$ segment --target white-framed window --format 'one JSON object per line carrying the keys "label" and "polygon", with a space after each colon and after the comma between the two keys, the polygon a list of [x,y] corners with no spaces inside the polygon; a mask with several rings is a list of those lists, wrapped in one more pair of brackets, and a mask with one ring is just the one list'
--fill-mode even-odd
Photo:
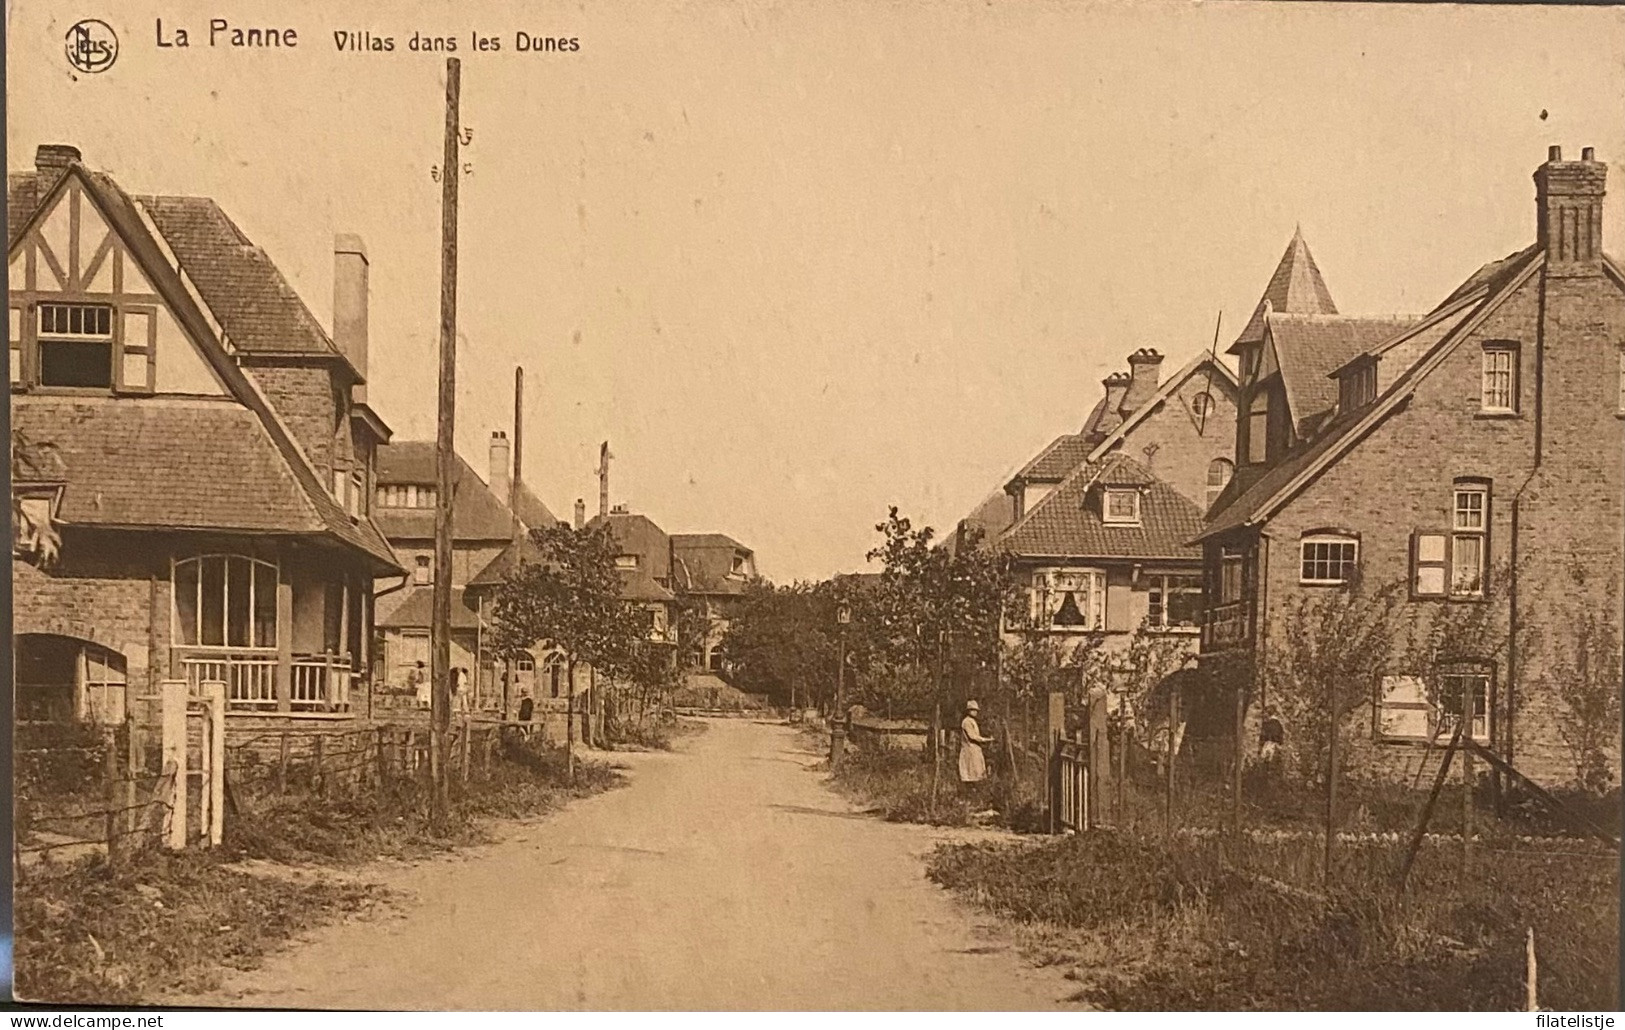
{"label": "white-framed window", "polygon": [[1448,579],[1447,535],[1442,532],[1417,531],[1412,538],[1412,571],[1411,582],[1413,595],[1419,597],[1441,597],[1446,594]]}
{"label": "white-framed window", "polygon": [[1306,536],[1301,540],[1300,583],[1312,585],[1340,585],[1349,582],[1357,569],[1358,557],[1358,539],[1349,535],[1320,533]]}
{"label": "white-framed window", "polygon": [[1484,594],[1489,508],[1489,490],[1486,484],[1457,483],[1453,492],[1453,507],[1450,564],[1450,594],[1457,597],[1476,597]]}
{"label": "white-framed window", "polygon": [[104,725],[122,723],[126,718],[127,662],[124,654],[88,643],[82,653],[86,716],[92,721]]}
{"label": "white-framed window", "polygon": [[528,654],[522,654],[515,659],[515,665],[516,671],[523,673],[533,673],[535,668],[534,657]]}
{"label": "white-framed window", "polygon": [[1517,409],[1517,369],[1518,345],[1511,341],[1490,341],[1484,344],[1482,358],[1481,410],[1488,413],[1514,413]]}
{"label": "white-framed window", "polygon": [[1103,523],[1115,525],[1138,525],[1141,521],[1141,497],[1138,488],[1118,487],[1105,487],[1103,497]]}
{"label": "white-framed window", "polygon": [[108,304],[39,303],[37,307],[39,359],[38,372],[40,386],[52,387],[95,388],[110,389],[114,384],[114,360],[113,309]]}
{"label": "white-framed window", "polygon": [[1034,573],[1032,584],[1031,609],[1034,625],[1039,628],[1057,631],[1104,631],[1106,624],[1106,573],[1097,569],[1040,570]]}
{"label": "white-framed window", "polygon": [[1207,472],[1207,486],[1206,493],[1207,505],[1210,509],[1214,503],[1233,477],[1234,469],[1234,464],[1226,458],[1217,458],[1210,462]]}
{"label": "white-framed window", "polygon": [[175,561],[172,573],[175,643],[186,646],[260,648],[276,648],[278,631],[277,600],[278,567],[274,563],[236,555],[207,555]]}
{"label": "white-framed window", "polygon": [[427,555],[417,555],[414,560],[413,581],[415,585],[428,585],[432,580],[432,558]]}
{"label": "white-framed window", "polygon": [[1212,412],[1213,400],[1210,394],[1202,392],[1195,395],[1192,399],[1191,406],[1193,413],[1199,417],[1205,417]]}
{"label": "white-framed window", "polygon": [[377,504],[381,507],[404,508],[433,508],[436,504],[436,488],[428,485],[406,484],[384,484],[378,486],[375,492]]}
{"label": "white-framed window", "polygon": [[634,570],[638,568],[640,563],[638,554],[621,554],[616,557],[615,562],[617,568],[623,570]]}
{"label": "white-framed window", "polygon": [[1159,629],[1194,629],[1200,627],[1203,608],[1203,593],[1201,577],[1196,574],[1154,574],[1149,577],[1148,594],[1148,622],[1151,627]]}
{"label": "white-framed window", "polygon": [[1472,707],[1471,738],[1482,743],[1489,742],[1489,707],[1491,675],[1486,667],[1470,665],[1444,669],[1434,674],[1432,697],[1423,678],[1415,675],[1390,675],[1382,677],[1379,685],[1374,722],[1374,735],[1378,740],[1446,743],[1454,733],[1462,711],[1464,698],[1470,700]]}

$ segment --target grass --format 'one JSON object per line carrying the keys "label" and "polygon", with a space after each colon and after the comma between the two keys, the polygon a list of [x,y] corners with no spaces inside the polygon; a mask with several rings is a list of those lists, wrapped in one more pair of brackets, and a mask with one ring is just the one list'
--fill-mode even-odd
{"label": "grass", "polygon": [[[849,750],[834,776],[835,788],[859,803],[878,811],[889,821],[945,826],[968,826],[975,812],[990,810],[996,813],[996,824],[1022,832],[1037,832],[1043,817],[1035,783],[1024,783],[1020,790],[1001,777],[984,782],[974,794],[966,794],[959,783],[953,757],[945,753],[934,805],[932,799],[933,767],[925,755],[915,749],[865,745]],[[818,738],[822,747],[828,748],[827,731]]]}
{"label": "grass", "polygon": [[696,736],[706,731],[707,724],[699,720],[679,717],[668,721],[658,720],[642,724],[626,723],[614,728],[612,743],[621,748],[668,751],[674,749],[676,741],[685,737]]}
{"label": "grass", "polygon": [[488,774],[453,784],[453,807],[447,827],[438,833],[430,822],[427,784],[420,780],[393,781],[380,790],[366,790],[313,803],[309,796],[267,797],[258,800],[244,799],[236,818],[227,821],[226,851],[233,856],[284,862],[348,863],[383,857],[413,858],[488,839],[480,821],[487,818],[518,819],[545,814],[570,800],[601,792],[622,782],[622,777],[607,765],[577,758],[574,783],[568,781],[564,749],[510,740],[494,760]]}
{"label": "grass", "polygon": [[57,876],[30,878],[16,888],[14,968],[18,998],[64,1004],[133,1005],[170,991],[206,991],[217,984],[223,968],[248,969],[299,931],[344,914],[365,911],[389,899],[387,894],[374,886],[330,882],[297,883],[231,871],[209,854],[150,852],[114,873],[100,859],[81,863]]}
{"label": "grass", "polygon": [[309,882],[248,874],[230,865],[241,859],[348,867],[379,857],[414,858],[487,839],[481,819],[532,817],[552,810],[569,800],[600,792],[622,783],[621,775],[602,763],[578,760],[570,783],[561,749],[512,741],[493,761],[488,774],[454,784],[452,816],[444,832],[435,832],[428,821],[425,784],[408,780],[340,797],[317,799],[307,795],[238,799],[238,812],[227,820],[224,847],[212,852],[148,852],[114,872],[99,858],[19,882],[15,896],[15,977],[20,997],[60,1003],[134,1004],[170,993],[204,991],[216,985],[222,968],[247,969],[299,931],[387,901],[390,895],[374,887],[318,875]]}
{"label": "grass", "polygon": [[1326,891],[1274,886],[1230,861],[1219,842],[1158,839],[1129,833],[1096,832],[1039,843],[944,845],[933,856],[929,875],[974,903],[1017,921],[1040,962],[1073,962],[1080,998],[1116,1010],[1486,1010],[1523,1007],[1525,932],[1535,929],[1543,1007],[1572,1010],[1617,1008],[1617,861],[1610,855],[1577,860],[1572,855],[1529,852],[1481,856],[1475,877],[1464,882],[1454,849],[1425,849],[1404,896],[1368,869],[1348,871]]}

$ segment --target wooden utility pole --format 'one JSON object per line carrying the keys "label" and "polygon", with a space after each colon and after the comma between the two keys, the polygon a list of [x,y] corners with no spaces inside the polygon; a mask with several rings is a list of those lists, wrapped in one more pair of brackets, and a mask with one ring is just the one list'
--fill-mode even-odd
{"label": "wooden utility pole", "polygon": [[[523,451],[523,367],[516,367],[514,393],[514,419],[512,449],[512,468],[510,472],[510,495],[508,499],[512,518],[512,540],[516,545],[520,540],[524,530],[518,508]],[[517,665],[511,656],[504,659],[502,699],[502,719],[507,720],[514,718],[513,689]],[[516,569],[519,556],[516,549]]]}
{"label": "wooden utility pole", "polygon": [[1338,761],[1337,748],[1339,733],[1339,700],[1335,677],[1329,684],[1329,726],[1327,746],[1327,771],[1325,803],[1325,834],[1323,864],[1323,873],[1327,886],[1331,883],[1335,829],[1335,810]]}
{"label": "wooden utility pole", "polygon": [[432,821],[437,829],[444,829],[449,813],[447,776],[451,703],[450,662],[451,571],[452,567],[451,521],[455,463],[454,440],[456,341],[457,232],[459,144],[460,62],[454,57],[446,60],[446,95],[444,157],[442,168],[442,250],[437,434],[436,445],[437,490],[435,516],[435,555],[433,575],[431,626],[431,735]]}

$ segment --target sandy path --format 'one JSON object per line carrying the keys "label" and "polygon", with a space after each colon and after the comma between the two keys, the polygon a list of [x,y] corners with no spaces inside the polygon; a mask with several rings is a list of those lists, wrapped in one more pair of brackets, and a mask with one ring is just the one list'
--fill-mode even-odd
{"label": "sandy path", "polygon": [[415,897],[393,916],[331,925],[298,942],[250,974],[236,974],[213,996],[184,1000],[193,1004],[368,1009],[1035,1009],[1056,1007],[1074,988],[1055,971],[1033,969],[1008,948],[979,935],[974,918],[922,875],[922,859],[939,835],[926,828],[888,824],[856,813],[807,767],[815,762],[788,727],[719,719],[678,753],[629,755],[631,785],[575,804],[542,821],[514,827],[500,843],[413,866],[379,864],[366,875]]}

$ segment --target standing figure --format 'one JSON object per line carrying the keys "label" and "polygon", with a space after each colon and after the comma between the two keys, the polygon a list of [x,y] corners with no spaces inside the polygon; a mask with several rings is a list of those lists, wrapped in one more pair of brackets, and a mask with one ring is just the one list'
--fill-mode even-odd
{"label": "standing figure", "polygon": [[958,766],[961,784],[967,787],[985,780],[987,773],[986,762],[982,746],[993,742],[994,738],[982,736],[977,719],[979,712],[979,703],[973,699],[966,703],[966,713],[961,724],[961,736]]}
{"label": "standing figure", "polygon": [[431,708],[431,687],[423,661],[417,661],[414,668],[409,672],[408,683],[414,690],[417,708]]}

